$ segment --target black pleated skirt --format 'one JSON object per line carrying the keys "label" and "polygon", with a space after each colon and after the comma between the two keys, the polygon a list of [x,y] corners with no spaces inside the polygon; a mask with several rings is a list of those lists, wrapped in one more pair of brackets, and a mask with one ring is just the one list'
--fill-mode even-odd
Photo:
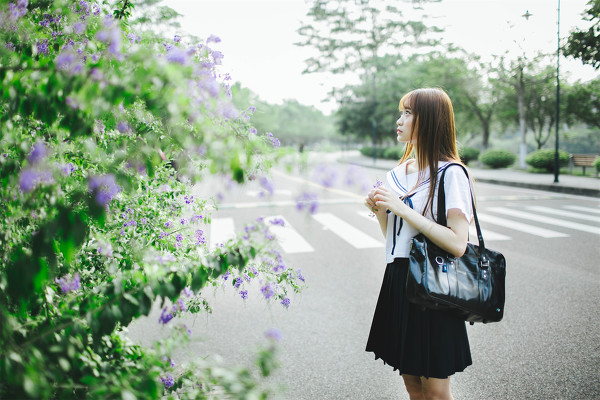
{"label": "black pleated skirt", "polygon": [[398,258],[387,265],[373,320],[365,351],[375,353],[375,359],[381,359],[400,373],[404,374],[444,379],[457,372],[461,372],[472,363],[465,322],[443,311],[428,310],[410,303],[407,298],[405,292],[408,263],[408,258]]}

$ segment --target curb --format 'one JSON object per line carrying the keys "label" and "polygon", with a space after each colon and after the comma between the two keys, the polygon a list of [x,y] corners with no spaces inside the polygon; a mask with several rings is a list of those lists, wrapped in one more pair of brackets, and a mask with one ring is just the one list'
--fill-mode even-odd
{"label": "curb", "polygon": [[[540,184],[491,178],[484,178],[475,176],[476,181],[485,183],[502,185],[540,190],[576,195],[592,197],[600,197],[600,189],[557,185],[549,184]],[[370,168],[384,170],[389,170],[390,166],[378,165],[371,165],[355,160],[344,158],[340,158],[336,161],[343,163],[361,166],[366,168]]]}
{"label": "curb", "polygon": [[562,193],[592,197],[600,197],[600,189],[583,188],[579,187],[563,186],[543,184],[536,184],[525,182],[510,181],[487,178],[476,178],[476,181],[486,183],[495,184],[518,187],[540,190]]}

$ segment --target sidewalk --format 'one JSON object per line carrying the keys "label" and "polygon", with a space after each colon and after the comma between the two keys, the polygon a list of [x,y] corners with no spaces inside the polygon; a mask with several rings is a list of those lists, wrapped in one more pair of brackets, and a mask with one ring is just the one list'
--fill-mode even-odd
{"label": "sidewalk", "polygon": [[[535,174],[513,169],[491,169],[475,168],[469,167],[476,181],[480,182],[498,184],[542,190],[594,197],[600,198],[600,179],[587,177],[567,175],[559,175],[559,183],[554,183],[554,174],[550,173],[540,174]],[[362,155],[357,151],[346,151],[338,160],[339,162],[352,164],[362,166],[366,168],[373,168],[385,170],[389,170],[397,165],[397,161],[378,159],[373,162],[373,159]]]}

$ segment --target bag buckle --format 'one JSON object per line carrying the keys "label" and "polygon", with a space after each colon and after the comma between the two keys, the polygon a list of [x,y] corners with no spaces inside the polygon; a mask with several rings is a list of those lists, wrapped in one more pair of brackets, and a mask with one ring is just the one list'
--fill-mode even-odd
{"label": "bag buckle", "polygon": [[480,259],[480,264],[481,268],[488,269],[490,264],[488,259],[484,257],[482,257],[481,261]]}

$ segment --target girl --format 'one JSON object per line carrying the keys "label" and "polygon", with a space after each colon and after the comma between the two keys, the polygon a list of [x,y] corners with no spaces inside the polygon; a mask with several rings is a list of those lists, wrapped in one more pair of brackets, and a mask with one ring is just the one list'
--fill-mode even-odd
{"label": "girl", "polygon": [[[462,371],[472,363],[465,322],[445,312],[424,309],[409,302],[405,293],[410,239],[421,232],[437,245],[457,257],[462,256],[467,246],[469,224],[472,218],[470,180],[459,166],[447,166],[451,163],[460,163],[456,145],[453,107],[449,96],[441,89],[425,88],[411,91],[402,98],[399,105],[401,115],[397,122],[397,141],[406,143],[404,154],[398,166],[387,173],[385,184],[371,191],[365,199],[365,204],[376,216],[386,240],[386,259],[387,265],[366,348],[401,374],[411,400],[422,399],[453,399],[450,389],[449,375]],[[440,172],[448,167],[444,181],[447,216],[447,227],[436,223],[437,207],[437,184]]]}

